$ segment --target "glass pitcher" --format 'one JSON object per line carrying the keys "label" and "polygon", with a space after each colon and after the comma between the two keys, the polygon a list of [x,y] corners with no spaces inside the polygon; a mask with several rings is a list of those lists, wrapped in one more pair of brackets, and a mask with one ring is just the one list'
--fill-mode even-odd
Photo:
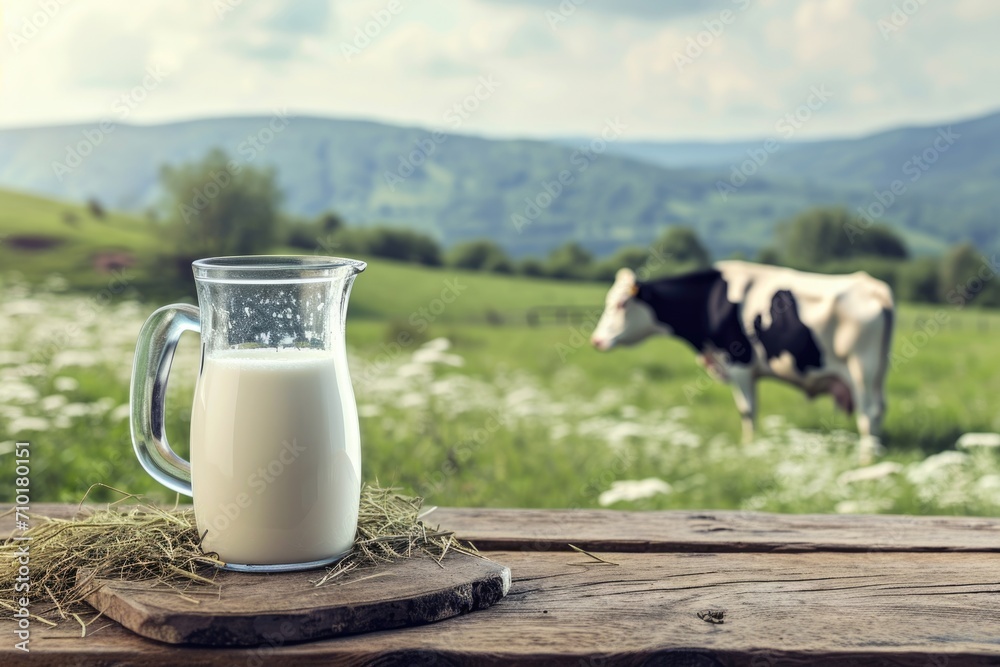
{"label": "glass pitcher", "polygon": [[[345,319],[353,280],[367,265],[361,261],[330,257],[250,256],[204,259],[193,262],[199,307],[178,304],[161,308],[148,317],[139,334],[131,382],[131,432],[134,449],[144,469],[167,488],[192,497],[203,548],[218,555],[228,569],[247,571],[288,571],[323,566],[347,554],[354,544],[360,497],[360,439],[357,411],[346,358]],[[176,343],[184,331],[201,331],[201,358],[191,418],[190,463],[172,451],[164,431],[164,398]]]}

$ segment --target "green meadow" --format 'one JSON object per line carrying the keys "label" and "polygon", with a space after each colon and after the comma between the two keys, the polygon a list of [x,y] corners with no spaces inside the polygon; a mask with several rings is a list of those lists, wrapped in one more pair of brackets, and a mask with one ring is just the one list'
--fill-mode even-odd
{"label": "green meadow", "polygon": [[[364,476],[428,497],[431,504],[477,506],[663,508],[731,508],[793,512],[871,512],[993,514],[1000,508],[1000,453],[992,446],[955,447],[962,433],[1000,431],[999,314],[985,310],[899,306],[883,455],[876,467],[858,470],[853,420],[835,410],[829,397],[810,401],[795,390],[773,382],[761,384],[760,435],[751,446],[739,445],[739,421],[728,388],[709,379],[684,344],[664,338],[601,355],[587,345],[590,324],[546,321],[530,327],[525,314],[538,305],[600,309],[606,286],[470,273],[372,260],[355,285],[347,328],[353,380],[362,423]],[[115,215],[96,221],[82,207],[0,192],[0,450],[0,476],[13,476],[12,443],[25,439],[32,443],[32,500],[78,500],[94,482],[168,501],[170,495],[144,474],[130,449],[127,408],[132,346],[144,318],[162,302],[151,257],[158,243],[148,222]],[[168,394],[167,430],[177,451],[185,452],[198,350],[195,336],[182,338]],[[111,250],[134,252],[138,264],[120,274],[99,273],[92,266],[93,253]],[[12,246],[10,238],[49,237],[35,249]],[[0,500],[10,500],[12,484],[0,484]],[[113,498],[113,492],[98,489],[96,498]],[[67,211],[77,212],[76,224],[65,221]]]}

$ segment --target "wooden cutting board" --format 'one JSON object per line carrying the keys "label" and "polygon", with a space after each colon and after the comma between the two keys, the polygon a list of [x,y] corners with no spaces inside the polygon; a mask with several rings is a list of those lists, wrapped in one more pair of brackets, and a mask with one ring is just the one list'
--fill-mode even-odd
{"label": "wooden cutting board", "polygon": [[317,589],[313,583],[324,575],[324,570],[276,574],[255,574],[221,571],[216,576],[220,589],[199,588],[185,593],[198,601],[185,600],[175,592],[151,582],[106,581],[86,599],[93,607],[141,636],[173,644],[231,646],[278,645],[429,623],[490,606],[504,597],[510,588],[510,571],[505,565],[455,552],[447,556],[441,565],[428,556],[419,556],[348,573]]}

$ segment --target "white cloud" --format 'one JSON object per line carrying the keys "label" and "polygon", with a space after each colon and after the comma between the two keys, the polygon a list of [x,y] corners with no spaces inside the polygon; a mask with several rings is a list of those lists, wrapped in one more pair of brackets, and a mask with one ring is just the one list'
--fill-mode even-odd
{"label": "white cloud", "polygon": [[794,51],[797,63],[807,67],[813,62],[827,67],[838,66],[856,74],[864,73],[873,65],[871,52],[876,32],[871,22],[857,10],[855,0],[816,0],[812,2],[801,3],[795,13],[791,28],[791,34],[794,39]]}
{"label": "white cloud", "polygon": [[[879,32],[876,21],[892,12],[892,2],[867,3],[856,0],[814,0],[802,3],[753,1],[744,12],[733,2],[660,4],[639,0],[584,3],[553,31],[544,14],[559,5],[548,0],[494,1],[399,0],[399,12],[392,14],[389,0],[338,3],[320,0],[291,4],[268,0],[239,3],[219,19],[212,4],[194,0],[125,4],[109,0],[68,3],[16,49],[10,40],[39,7],[33,0],[6,2],[0,52],[0,126],[95,120],[108,115],[113,100],[140,82],[147,67],[158,64],[172,73],[128,119],[149,122],[213,115],[265,113],[278,106],[309,114],[357,117],[433,127],[441,126],[443,113],[473,90],[479,76],[494,76],[502,86],[463,126],[461,131],[511,135],[587,135],[599,130],[607,118],[620,117],[629,125],[627,137],[688,139],[762,135],[771,132],[776,119],[799,105],[813,85],[828,85],[835,97],[801,129],[800,138],[857,133],[896,124],[947,120],[1000,107],[1000,94],[991,85],[994,63],[988,56],[1000,26],[1000,5],[982,0],[926,4],[886,39]],[[674,58],[727,8],[735,17],[689,66],[679,71]],[[381,24],[357,56],[347,60],[341,49],[376,22]]]}

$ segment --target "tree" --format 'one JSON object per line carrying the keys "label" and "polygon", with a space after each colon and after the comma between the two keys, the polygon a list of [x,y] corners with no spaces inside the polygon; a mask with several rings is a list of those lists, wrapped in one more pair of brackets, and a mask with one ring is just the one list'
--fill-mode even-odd
{"label": "tree", "polygon": [[422,264],[430,266],[438,266],[442,264],[441,249],[437,242],[429,236],[410,230],[385,227],[375,227],[370,229],[360,230],[366,251],[375,256]]}
{"label": "tree", "polygon": [[320,216],[318,223],[319,231],[325,234],[332,234],[342,229],[345,225],[343,218],[337,213],[332,211],[328,211]]}
{"label": "tree", "polygon": [[893,259],[908,259],[909,253],[905,241],[896,231],[885,225],[873,225],[862,234],[855,237],[854,250],[856,255],[871,256]]}
{"label": "tree", "polygon": [[87,201],[87,206],[88,210],[92,216],[97,219],[104,219],[106,216],[106,212],[103,206],[98,199],[92,198]]}
{"label": "tree", "polygon": [[577,243],[570,242],[557,248],[550,253],[547,260],[547,274],[555,278],[572,279],[581,279],[587,277],[593,260],[593,255]]}
{"label": "tree", "polygon": [[759,250],[755,259],[757,263],[773,265],[781,264],[782,259],[779,251],[772,247],[764,247]]}
{"label": "tree", "polygon": [[949,251],[942,262],[940,295],[946,302],[959,307],[972,303],[982,306],[991,306],[1000,305],[1000,279],[989,260],[976,250],[973,245],[968,243],[955,247]]}
{"label": "tree", "polygon": [[805,211],[778,227],[777,233],[782,256],[787,263],[804,267],[817,266],[834,261],[865,256],[902,259],[909,255],[904,241],[895,231],[884,225],[869,225],[843,207],[817,207]]}
{"label": "tree", "polygon": [[307,250],[318,250],[328,255],[337,253],[340,245],[339,237],[342,230],[346,229],[344,220],[336,212],[326,212],[314,220],[309,221],[286,215],[281,217],[279,225],[286,244],[290,246]]}
{"label": "tree", "polygon": [[637,246],[623,246],[617,250],[611,258],[610,264],[614,265],[616,271],[621,268],[628,268],[636,272],[647,263],[650,257],[650,252],[648,248]]}
{"label": "tree", "polygon": [[637,246],[622,246],[608,258],[604,259],[591,269],[591,277],[602,282],[608,282],[613,281],[619,269],[628,268],[640,274],[640,279],[647,279],[659,269],[663,269],[662,263],[659,259],[662,255],[653,255],[649,247]]}
{"label": "tree", "polygon": [[269,249],[274,242],[281,196],[277,186],[275,171],[255,168],[231,161],[223,151],[217,149],[209,152],[201,161],[177,166],[165,166],[160,173],[168,204],[167,219],[179,254],[184,257],[256,254]]}
{"label": "tree", "polygon": [[292,216],[282,215],[279,218],[279,230],[285,244],[292,247],[311,251],[322,245],[323,238],[319,234],[320,226],[316,223],[312,223],[298,219]]}
{"label": "tree", "polygon": [[782,256],[785,262],[799,266],[816,266],[832,261],[848,258],[854,253],[853,245],[846,232],[849,225],[856,224],[856,220],[846,209],[837,207],[819,207],[804,211],[780,226],[777,231]]}
{"label": "tree", "polygon": [[939,292],[941,283],[941,262],[935,258],[924,257],[904,263],[900,268],[896,290],[898,299],[902,301],[931,303],[939,301],[940,296]]}
{"label": "tree", "polygon": [[540,277],[545,275],[545,266],[543,262],[536,258],[530,257],[521,261],[517,267],[517,272],[525,276]]}
{"label": "tree", "polygon": [[655,250],[673,263],[682,264],[693,264],[700,267],[707,266],[710,262],[710,254],[702,243],[693,229],[683,226],[672,226],[662,233],[655,243]]}
{"label": "tree", "polygon": [[451,266],[464,269],[502,273],[513,273],[513,265],[503,248],[493,241],[485,240],[474,240],[455,245],[449,252],[447,263]]}

